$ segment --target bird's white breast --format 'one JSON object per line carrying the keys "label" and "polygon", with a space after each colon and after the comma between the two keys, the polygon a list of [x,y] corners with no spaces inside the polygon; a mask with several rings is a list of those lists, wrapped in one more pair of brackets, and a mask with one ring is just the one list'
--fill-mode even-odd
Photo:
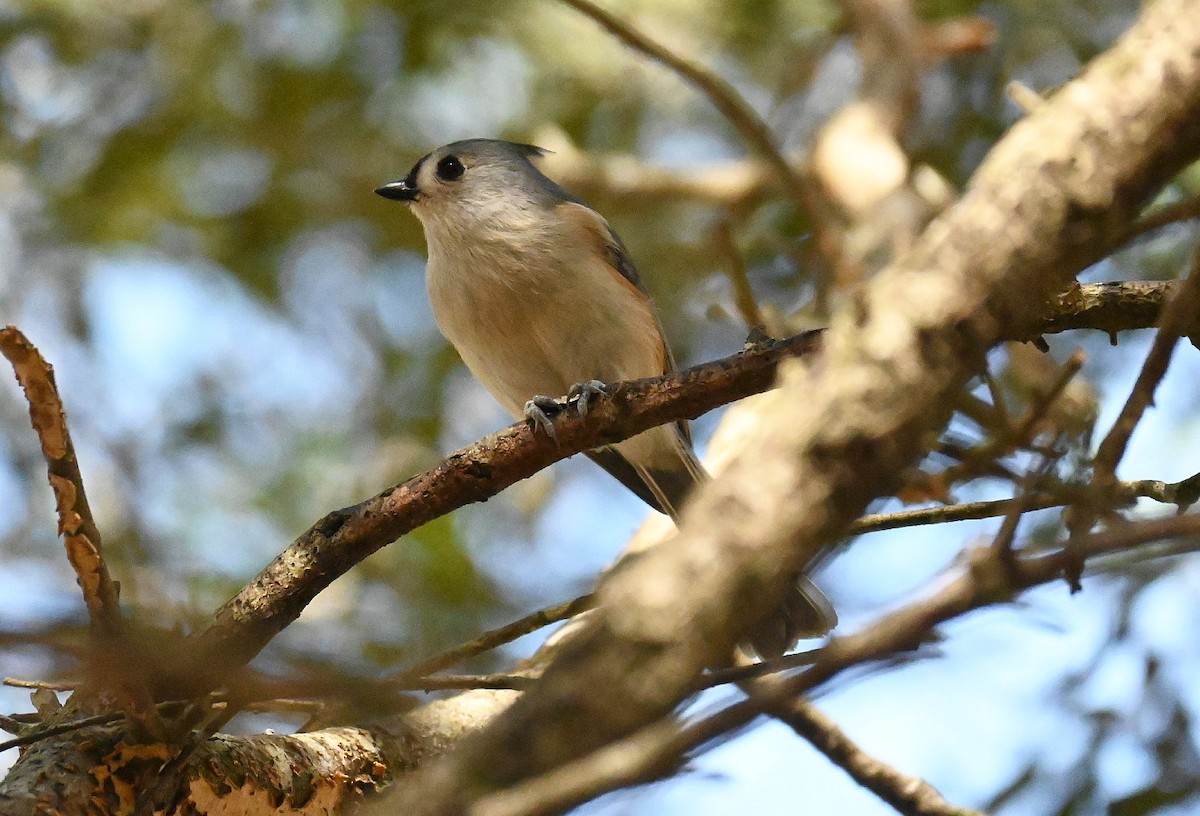
{"label": "bird's white breast", "polygon": [[648,302],[633,292],[574,224],[530,217],[519,223],[476,224],[473,232],[426,223],[429,252],[427,284],[437,323],[473,373],[514,417],[521,417],[525,402],[535,395],[562,396],[573,383],[594,379],[609,381],[662,374],[661,338]]}

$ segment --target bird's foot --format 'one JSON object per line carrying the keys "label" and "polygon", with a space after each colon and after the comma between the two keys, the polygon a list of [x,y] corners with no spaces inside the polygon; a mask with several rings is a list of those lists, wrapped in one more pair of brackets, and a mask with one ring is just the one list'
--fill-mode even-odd
{"label": "bird's foot", "polygon": [[551,439],[556,439],[556,431],[554,425],[553,418],[566,409],[567,401],[537,394],[524,405],[524,413],[526,420],[530,422],[535,430],[540,427]]}
{"label": "bird's foot", "polygon": [[603,382],[594,379],[572,385],[567,393],[567,402],[575,401],[576,409],[580,417],[586,417],[592,400],[600,396],[605,396],[610,393],[607,385]]}

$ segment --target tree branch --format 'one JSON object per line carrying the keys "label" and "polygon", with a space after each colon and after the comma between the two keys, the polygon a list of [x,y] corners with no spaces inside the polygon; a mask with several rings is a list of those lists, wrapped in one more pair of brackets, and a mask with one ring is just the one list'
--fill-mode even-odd
{"label": "tree branch", "polygon": [[1126,449],[1129,439],[1147,407],[1152,403],[1154,391],[1165,374],[1178,341],[1200,317],[1200,242],[1193,251],[1189,276],[1172,296],[1163,310],[1159,329],[1130,395],[1109,432],[1099,446],[1094,463],[1097,483],[1106,488],[1114,481],[1116,468]]}
{"label": "tree branch", "polygon": [[[692,417],[771,387],[781,360],[813,353],[820,344],[820,331],[757,345],[749,350],[668,376],[622,384],[583,421],[572,414],[558,418],[558,445],[520,423],[447,456],[438,466],[359,504],[331,513],[302,534],[294,542],[220,610],[208,629],[188,641],[176,666],[166,668],[163,692],[175,697],[198,693],[218,686],[224,673],[248,662],[272,637],[288,625],[322,589],[371,553],[424,523],[465,505],[487,499],[554,462],[595,446],[623,439],[656,424]],[[1153,326],[1169,285],[1112,283],[1078,286],[1079,297],[1069,297],[1069,318],[1052,318],[1019,333],[1006,334],[1006,339],[1032,340],[1045,331],[1064,331],[1070,328],[1109,330],[1118,323],[1122,329]]]}
{"label": "tree branch", "polygon": [[825,210],[823,194],[805,173],[793,165],[776,145],[768,125],[734,87],[709,68],[675,53],[618,17],[594,4],[591,0],[559,0],[591,19],[628,46],[667,67],[699,90],[757,154],[782,179],[784,190],[799,211],[809,218],[818,245],[832,268],[836,268],[841,251],[840,237]]}
{"label": "tree branch", "polygon": [[565,620],[592,608],[595,598],[589,593],[572,600],[541,609],[497,629],[486,632],[468,642],[407,666],[402,670],[389,677],[387,681],[402,682],[427,676],[456,664],[468,658],[491,650],[558,621]]}
{"label": "tree branch", "polygon": [[56,500],[59,534],[63,536],[68,559],[75,573],[90,618],[92,639],[89,654],[97,689],[114,693],[123,708],[135,722],[155,733],[161,732],[161,725],[145,680],[138,670],[144,664],[137,656],[137,647],[127,636],[118,598],[118,585],[112,580],[103,557],[101,534],[93,518],[52,368],[20,330],[13,326],[0,329],[0,351],[10,363],[27,399],[31,421],[47,465],[49,482]]}
{"label": "tree branch", "polygon": [[117,589],[109,574],[102,555],[100,533],[91,513],[61,400],[55,382],[53,369],[19,329],[9,325],[0,331],[0,351],[10,363],[27,399],[33,428],[37,435],[48,467],[50,484],[55,495],[59,522],[59,534],[64,536],[69,561],[74,569],[93,625],[99,633],[116,634],[122,630],[122,619]]}
{"label": "tree branch", "polygon": [[873,793],[903,816],[984,816],[981,812],[951,804],[931,785],[922,779],[901,773],[895,768],[868,754],[856,744],[828,717],[807,700],[795,699],[771,709],[772,715],[786,724],[815,747],[834,764],[842,769],[861,786]]}
{"label": "tree branch", "polygon": [[616,384],[610,397],[594,404],[585,420],[570,410],[556,419],[556,441],[520,422],[450,455],[436,467],[359,504],[329,514],[304,533],[217,612],[209,628],[188,640],[173,666],[165,666],[161,692],[173,697],[187,697],[219,685],[226,673],[248,662],[273,636],[286,627],[321,590],[368,555],[424,523],[470,503],[482,501],[559,460],[591,448],[618,441],[665,422],[698,415],[719,406],[770,387],[781,359],[811,353],[820,345],[820,332],[812,332],[779,341],[770,341],[729,357],[664,377]]}
{"label": "tree branch", "polygon": [[[1120,331],[1149,328],[1156,325],[1165,302],[1178,283],[1173,281],[1127,281],[1095,284],[1072,283],[1065,291],[1054,296],[1052,312],[1044,318],[1041,331],[1048,334],[1078,329],[1090,329],[1109,333],[1113,338]],[[1200,333],[1200,315],[1193,320],[1188,333]]]}
{"label": "tree branch", "polygon": [[684,725],[667,715],[630,735],[533,778],[483,798],[468,812],[473,816],[529,816],[557,813],[620,787],[653,781],[672,769],[685,757],[764,714],[788,710],[806,693],[849,668],[910,650],[925,642],[931,629],[972,610],[1008,601],[1020,590],[1055,581],[1077,556],[1094,557],[1119,552],[1166,539],[1187,537],[1191,551],[1200,548],[1200,515],[1150,520],[1079,538],[1051,554],[1030,556],[1007,564],[992,547],[976,548],[960,574],[930,595],[862,627],[857,633],[834,639],[817,653],[813,666],[803,673],[758,686],[755,695]]}

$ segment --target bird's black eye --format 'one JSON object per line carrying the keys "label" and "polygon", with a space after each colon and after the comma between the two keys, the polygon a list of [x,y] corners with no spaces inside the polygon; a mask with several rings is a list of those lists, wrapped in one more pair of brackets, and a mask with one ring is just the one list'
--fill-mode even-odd
{"label": "bird's black eye", "polygon": [[462,176],[465,170],[464,166],[458,158],[452,154],[444,157],[438,161],[436,168],[436,173],[439,179],[446,181],[452,181],[456,180]]}

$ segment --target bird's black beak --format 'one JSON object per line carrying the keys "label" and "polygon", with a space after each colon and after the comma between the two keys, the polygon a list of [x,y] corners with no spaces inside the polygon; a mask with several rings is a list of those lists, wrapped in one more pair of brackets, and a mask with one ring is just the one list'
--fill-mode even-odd
{"label": "bird's black beak", "polygon": [[387,183],[375,189],[375,193],[385,198],[393,200],[409,202],[414,201],[418,198],[420,192],[414,181],[410,179],[404,179]]}

